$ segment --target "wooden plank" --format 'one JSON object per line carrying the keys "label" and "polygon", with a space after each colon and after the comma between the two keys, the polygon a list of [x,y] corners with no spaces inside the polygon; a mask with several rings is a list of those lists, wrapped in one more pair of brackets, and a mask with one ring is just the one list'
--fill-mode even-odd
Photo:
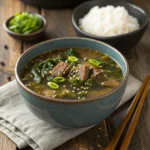
{"label": "wooden plank", "polygon": [[105,148],[109,141],[109,137],[107,129],[106,123],[105,121],[101,121],[100,123],[88,131],[77,137],[79,145],[79,148],[82,150],[101,150]]}
{"label": "wooden plank", "polygon": [[[149,24],[148,28],[145,33],[141,40],[132,53],[128,56],[127,55],[130,68],[130,73],[140,80],[142,81],[145,77],[146,75],[150,74],[150,55],[149,50],[150,46],[150,42],[148,41],[150,33],[150,26]],[[145,103],[135,131],[129,147],[129,150],[133,150],[146,149],[144,150],[150,149],[150,144],[148,141],[150,140],[148,140],[150,136],[150,127],[149,129],[150,121],[149,117],[150,111],[150,107],[148,99],[147,100]],[[120,122],[123,118],[125,115],[130,104],[130,101],[125,107],[125,105],[119,109],[109,117],[108,121],[110,133],[112,137],[114,133]],[[135,3],[146,10],[149,15],[150,15],[150,2],[147,0],[140,1],[134,0]]]}
{"label": "wooden plank", "polygon": [[46,39],[56,38],[61,37],[65,37],[69,36],[67,37],[77,36],[74,29],[73,28],[71,20],[72,10],[70,9],[58,9],[60,10],[54,9],[49,10],[45,9],[42,9],[41,14],[46,18],[48,22],[48,26],[46,32]]}
{"label": "wooden plank", "polygon": [[[19,41],[12,38],[5,32],[3,28],[0,28],[1,35],[0,36],[0,62],[1,62],[6,65],[4,66],[0,65],[0,70],[3,71],[2,82],[1,84],[7,83],[9,81],[8,78],[10,79],[11,77],[13,80],[14,76],[10,73],[10,75],[6,74],[5,75],[5,70],[13,70],[15,69],[14,68],[17,60],[20,55],[21,50],[22,46],[22,42]],[[24,8],[24,6],[20,1],[16,0],[3,0],[2,4],[0,8],[0,24],[2,27],[3,22],[9,17],[13,15],[18,12],[22,11]],[[13,71],[13,75],[14,73],[14,71]]]}
{"label": "wooden plank", "polygon": [[[14,79],[14,68],[17,60],[21,53],[22,44],[23,43],[19,41],[12,38],[6,33],[2,27],[3,21],[7,19],[9,17],[13,15],[18,12],[22,11],[24,8],[24,6],[20,1],[16,0],[1,0],[0,3],[0,27],[1,25],[0,32],[0,63],[1,61],[0,70],[1,71],[0,78],[0,83],[1,85],[6,83],[13,79]],[[7,136],[0,132],[0,150],[16,150],[16,146]]]}
{"label": "wooden plank", "polygon": [[0,132],[0,150],[16,150],[16,145],[5,135]]}
{"label": "wooden plank", "polygon": [[[32,41],[27,41],[29,42],[25,41],[27,42],[23,42],[23,51],[27,50],[28,48],[42,41],[39,40],[42,38]],[[39,15],[41,11],[38,7],[27,5],[25,6],[25,10],[26,12],[35,13],[39,13]]]}

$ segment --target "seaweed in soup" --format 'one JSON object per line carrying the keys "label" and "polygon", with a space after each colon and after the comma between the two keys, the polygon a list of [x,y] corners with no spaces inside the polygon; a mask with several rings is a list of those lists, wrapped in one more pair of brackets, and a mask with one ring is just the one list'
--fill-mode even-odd
{"label": "seaweed in soup", "polygon": [[23,83],[30,89],[39,94],[52,98],[67,99],[71,100],[75,99],[84,100],[84,99],[97,97],[108,93],[114,89],[118,87],[123,78],[122,71],[120,67],[113,59],[106,55],[98,51],[89,49],[77,48],[66,48],[64,49],[59,49],[47,52],[40,55],[36,57],[27,63],[22,72],[21,77]]}

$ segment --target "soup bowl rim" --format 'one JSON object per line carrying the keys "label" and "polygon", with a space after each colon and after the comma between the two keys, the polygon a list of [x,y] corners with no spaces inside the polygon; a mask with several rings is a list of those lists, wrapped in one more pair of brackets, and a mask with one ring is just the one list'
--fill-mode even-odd
{"label": "soup bowl rim", "polygon": [[[21,55],[16,64],[15,69],[15,76],[18,83],[24,90],[28,92],[32,95],[37,97],[48,102],[58,103],[71,104],[76,104],[81,103],[90,102],[102,99],[108,97],[117,91],[123,86],[127,79],[129,74],[129,67],[126,59],[121,52],[120,52],[115,48],[101,41],[96,40],[87,38],[79,37],[65,37],[61,38],[57,38],[50,40],[45,41],[37,44],[29,48]],[[29,53],[34,50],[40,45],[45,45],[43,44],[51,42],[53,41],[66,40],[73,39],[74,39],[91,41],[99,43],[106,46],[107,47],[111,49],[117,53],[118,53],[125,63],[127,70],[123,79],[117,88],[113,89],[112,91],[105,94],[104,95],[92,98],[87,98],[84,100],[78,100],[64,99],[50,98],[39,94],[31,90],[27,87],[24,85],[19,76],[17,69],[19,65],[20,60],[24,58],[24,55],[26,55],[26,53]]]}

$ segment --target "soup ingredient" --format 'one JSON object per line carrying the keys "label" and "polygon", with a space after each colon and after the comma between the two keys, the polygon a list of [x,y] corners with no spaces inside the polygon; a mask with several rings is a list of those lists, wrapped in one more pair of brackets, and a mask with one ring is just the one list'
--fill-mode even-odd
{"label": "soup ingredient", "polygon": [[[76,99],[83,100],[87,98],[92,98],[100,96],[106,94],[114,89],[118,87],[123,78],[122,70],[118,64],[112,59],[108,56],[98,51],[93,50],[89,49],[77,48],[66,48],[62,49],[58,49],[53,51],[46,52],[34,58],[26,64],[23,71],[21,75],[22,81],[28,88],[39,94],[52,98],[67,99],[71,100]],[[79,60],[73,63],[67,59],[71,57],[76,58]]]}
{"label": "soup ingredient", "polygon": [[100,64],[104,64],[104,62],[99,61],[95,59],[89,59],[89,61],[88,59],[89,63],[97,67],[99,67]]}
{"label": "soup ingredient", "polygon": [[64,90],[60,93],[55,96],[56,97],[60,98],[69,97],[73,98],[73,99],[77,97],[77,95],[69,90],[66,89]]}
{"label": "soup ingredient", "polygon": [[119,82],[115,80],[106,80],[108,81],[103,81],[102,84],[104,86],[113,87],[114,88],[119,86]]}
{"label": "soup ingredient", "polygon": [[78,79],[82,81],[86,81],[88,79],[90,70],[89,66],[85,65],[81,65],[79,68],[78,73]]}
{"label": "soup ingredient", "polygon": [[55,90],[59,89],[59,85],[53,82],[48,82],[47,84],[50,88]]}
{"label": "soup ingredient", "polygon": [[66,79],[62,77],[58,76],[59,77],[56,77],[52,80],[57,83],[61,83],[65,82]]}
{"label": "soup ingredient", "polygon": [[58,63],[50,72],[51,75],[55,77],[58,76],[65,76],[68,72],[69,74],[70,68],[71,70],[71,65],[70,65],[66,62],[61,61],[61,62]]}
{"label": "soup ingredient", "polygon": [[75,50],[73,50],[72,48],[70,49],[66,51],[65,50],[65,54],[68,58],[68,56],[76,56],[77,58],[78,54]]}
{"label": "soup ingredient", "polygon": [[73,62],[77,62],[78,60],[78,58],[74,56],[69,56],[68,59],[68,61]]}
{"label": "soup ingredient", "polygon": [[91,77],[92,78],[96,80],[98,80],[103,79],[104,75],[103,77],[103,70],[95,68],[92,68],[92,72]]}
{"label": "soup ingredient", "polygon": [[41,19],[38,17],[32,14],[26,13],[28,12],[24,12],[22,13],[17,13],[9,22],[8,27],[11,31],[22,34],[27,34],[35,32],[42,28],[44,24],[43,23],[42,19]]}
{"label": "soup ingredient", "polygon": [[32,69],[31,73],[32,72],[34,76],[34,82],[35,80],[38,84],[39,83],[41,82],[41,78],[44,77],[48,77],[49,75],[49,69],[50,71],[53,67],[55,63],[53,60],[48,58],[49,59],[39,62],[35,63],[33,68]]}
{"label": "soup ingredient", "polygon": [[108,5],[110,6],[103,7],[95,6],[89,10],[89,11],[83,18],[79,19],[79,27],[84,31],[90,34],[98,36],[114,36],[128,33],[136,30],[139,29],[140,25],[138,21],[135,17],[131,16],[125,8],[121,6],[113,7],[115,6]]}

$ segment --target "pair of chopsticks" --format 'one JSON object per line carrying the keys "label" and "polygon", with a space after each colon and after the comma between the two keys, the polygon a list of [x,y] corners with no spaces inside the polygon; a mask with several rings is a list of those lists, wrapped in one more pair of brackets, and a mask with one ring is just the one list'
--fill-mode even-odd
{"label": "pair of chopsticks", "polygon": [[127,150],[129,145],[134,132],[136,126],[143,106],[150,82],[150,76],[147,76],[144,81],[141,87],[135,97],[125,117],[119,126],[115,133],[115,134],[112,139],[108,145],[105,150],[115,150],[116,147],[126,127],[130,120],[131,120],[131,122],[129,126],[125,136],[124,137],[122,141],[122,143],[119,149],[122,150]]}

